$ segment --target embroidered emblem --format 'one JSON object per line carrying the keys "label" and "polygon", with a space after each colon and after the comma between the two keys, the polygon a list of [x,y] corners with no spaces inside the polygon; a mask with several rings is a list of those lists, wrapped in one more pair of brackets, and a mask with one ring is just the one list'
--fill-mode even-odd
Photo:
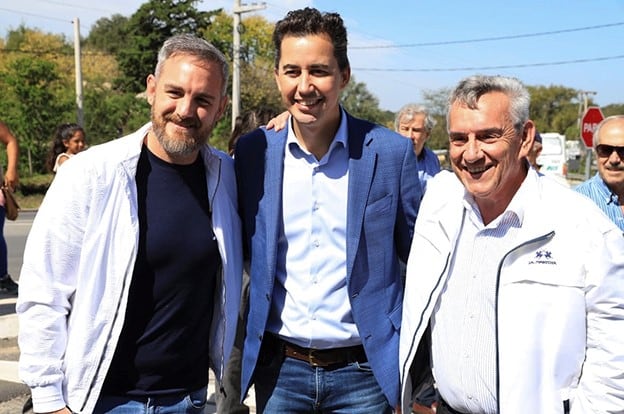
{"label": "embroidered emblem", "polygon": [[529,264],[548,264],[555,265],[557,264],[555,260],[553,258],[552,252],[547,250],[536,250],[534,259],[529,261]]}

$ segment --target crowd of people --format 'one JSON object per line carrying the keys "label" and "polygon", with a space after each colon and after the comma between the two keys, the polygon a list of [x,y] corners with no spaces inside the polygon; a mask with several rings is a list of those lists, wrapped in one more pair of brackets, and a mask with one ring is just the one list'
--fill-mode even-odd
{"label": "crowd of people", "polygon": [[[227,108],[228,60],[214,45],[191,34],[177,34],[163,43],[145,88],[152,118],[136,132],[86,150],[85,131],[77,124],[59,125],[47,165],[56,174],[32,225],[25,248],[16,308],[19,319],[20,377],[31,389],[34,413],[203,413],[210,369],[216,374],[218,413],[247,413],[249,409],[242,402],[253,385],[258,413],[436,413],[441,414],[624,413],[624,116],[607,117],[593,133],[599,173],[574,191],[539,173],[535,165],[539,135],[529,115],[530,97],[526,87],[514,77],[475,75],[460,80],[449,96],[447,118],[451,171],[442,171],[436,154],[425,145],[436,122],[423,105],[408,103],[396,115],[394,131],[352,115],[341,105],[340,95],[351,79],[346,28],[340,15],[308,7],[291,11],[276,23],[273,35],[275,80],[286,112],[249,111],[239,118],[227,154],[208,145],[208,138]],[[0,139],[7,147],[6,185],[17,186],[17,140],[1,123]],[[0,276],[2,290],[18,291],[16,282]]]}

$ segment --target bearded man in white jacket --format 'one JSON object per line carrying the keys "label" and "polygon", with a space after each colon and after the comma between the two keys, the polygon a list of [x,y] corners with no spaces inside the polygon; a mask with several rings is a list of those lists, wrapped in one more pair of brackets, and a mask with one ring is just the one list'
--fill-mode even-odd
{"label": "bearded man in white jacket", "polygon": [[209,367],[220,377],[234,337],[241,290],[242,253],[233,162],[229,156],[206,145],[214,125],[223,115],[227,102],[228,63],[222,53],[206,41],[191,35],[177,35],[166,41],[160,51],[155,73],[147,77],[147,99],[151,107],[152,121],[131,135],[91,148],[67,161],[54,180],[36,216],[26,245],[17,308],[19,317],[20,377],[31,389],[35,413],[106,413],[111,412],[142,413],[163,409],[178,413],[202,413],[206,402]]}
{"label": "bearded man in white jacket", "polygon": [[400,362],[403,413],[408,412],[412,395],[435,380],[439,396],[437,414],[460,413],[499,414],[624,413],[624,240],[619,229],[589,200],[531,170],[526,159],[534,139],[535,125],[529,118],[529,93],[517,79],[494,76],[475,76],[462,80],[450,96],[447,122],[450,141],[449,153],[454,173],[444,171],[430,180],[420,209],[407,268],[400,347]]}

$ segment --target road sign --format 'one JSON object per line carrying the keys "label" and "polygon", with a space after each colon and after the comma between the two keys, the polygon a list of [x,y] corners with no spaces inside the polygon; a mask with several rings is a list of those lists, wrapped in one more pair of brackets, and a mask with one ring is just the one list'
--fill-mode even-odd
{"label": "road sign", "polygon": [[599,107],[591,106],[593,107],[588,107],[582,119],[581,126],[581,135],[585,144],[587,148],[593,148],[593,135],[594,131],[597,126],[604,118],[604,117]]}

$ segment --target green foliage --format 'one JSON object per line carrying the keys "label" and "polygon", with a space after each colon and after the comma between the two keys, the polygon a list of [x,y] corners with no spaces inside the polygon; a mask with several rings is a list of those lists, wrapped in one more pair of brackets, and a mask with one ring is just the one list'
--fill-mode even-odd
{"label": "green foliage", "polygon": [[557,132],[570,137],[579,137],[578,126],[579,106],[578,101],[578,92],[574,89],[556,85],[549,86],[526,86],[531,95],[530,119],[535,121],[538,131],[543,132]]}
{"label": "green foliage", "polygon": [[436,123],[431,133],[427,146],[430,148],[438,150],[441,149],[448,149],[449,145],[446,121],[446,115],[448,104],[448,98],[451,92],[451,88],[443,88],[436,90],[425,90],[422,92],[423,98],[423,104],[428,108]]}
{"label": "green foliage", "polygon": [[0,72],[0,82],[3,86],[4,94],[1,108],[9,104],[9,108],[2,112],[7,114],[7,122],[19,139],[22,155],[20,165],[28,167],[27,171],[31,175],[36,171],[44,171],[46,155],[49,144],[49,138],[52,125],[58,125],[72,108],[72,103],[63,89],[56,63],[36,57],[25,56],[17,58],[8,64],[4,71]]}
{"label": "green foliage", "polygon": [[93,145],[108,141],[130,133],[148,121],[150,117],[149,106],[144,98],[139,98],[132,94],[108,89],[89,89],[85,94],[85,107],[90,108],[85,114],[85,123],[84,127],[87,132],[88,145]]}
{"label": "green foliage", "polygon": [[157,61],[158,50],[166,39],[173,35],[183,33],[193,33],[198,35],[211,25],[211,16],[216,12],[206,12],[198,11],[194,6],[199,0],[150,0],[142,5],[130,18],[124,30],[125,42],[117,54],[118,63],[123,75],[116,81],[116,85],[127,92],[139,93],[145,89],[145,79],[148,74],[153,72]]}
{"label": "green foliage", "polygon": [[27,177],[24,177],[20,180],[19,191],[23,196],[29,196],[35,194],[40,194],[44,195],[51,183],[54,177],[54,174],[38,174]]}
{"label": "green foliage", "polygon": [[614,115],[619,115],[624,114],[624,104],[612,104],[601,108],[601,112],[602,111],[604,116],[606,117]]}
{"label": "green foliage", "polygon": [[379,124],[386,125],[387,119],[387,115],[379,109],[379,104],[378,100],[373,94],[369,92],[365,84],[356,81],[353,76],[342,93],[341,102],[345,109],[353,116],[371,121]]}
{"label": "green foliage", "polygon": [[109,18],[102,18],[97,20],[92,27],[84,43],[84,47],[94,49],[114,55],[118,53],[127,43],[125,38],[129,19],[119,14],[115,14]]}

